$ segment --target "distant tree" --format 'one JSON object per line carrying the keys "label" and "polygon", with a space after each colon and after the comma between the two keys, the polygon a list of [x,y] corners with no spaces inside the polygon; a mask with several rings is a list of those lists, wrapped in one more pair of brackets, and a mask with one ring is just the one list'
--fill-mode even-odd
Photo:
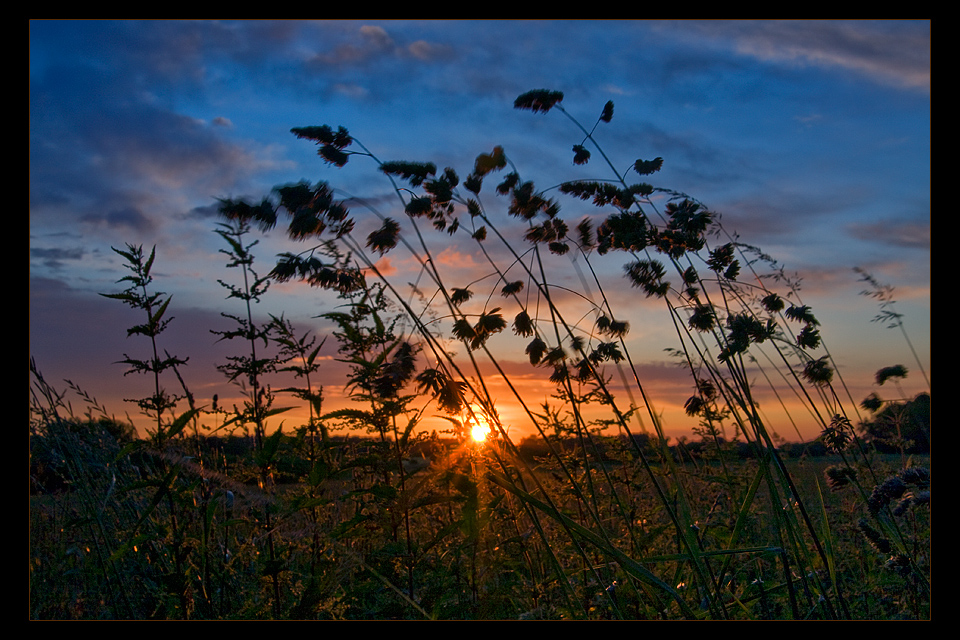
{"label": "distant tree", "polygon": [[877,411],[873,418],[862,423],[861,429],[865,437],[870,440],[878,451],[885,453],[891,453],[903,451],[907,453],[930,453],[930,409],[931,395],[923,392],[910,401],[887,403]]}

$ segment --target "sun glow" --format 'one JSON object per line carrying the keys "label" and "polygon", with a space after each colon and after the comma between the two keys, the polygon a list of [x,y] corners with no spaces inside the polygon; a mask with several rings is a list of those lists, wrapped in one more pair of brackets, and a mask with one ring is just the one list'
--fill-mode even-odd
{"label": "sun glow", "polygon": [[480,407],[473,405],[471,408],[473,412],[468,414],[466,423],[469,429],[472,440],[477,443],[483,443],[491,432],[490,424],[486,416]]}

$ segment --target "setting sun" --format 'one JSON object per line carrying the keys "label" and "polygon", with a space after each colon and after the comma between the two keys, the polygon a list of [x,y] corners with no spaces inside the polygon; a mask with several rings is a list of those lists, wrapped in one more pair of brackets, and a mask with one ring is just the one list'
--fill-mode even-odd
{"label": "setting sun", "polygon": [[480,443],[484,442],[490,433],[491,429],[486,416],[481,408],[476,406],[471,406],[472,412],[468,416],[466,422],[470,430],[471,437],[474,442]]}

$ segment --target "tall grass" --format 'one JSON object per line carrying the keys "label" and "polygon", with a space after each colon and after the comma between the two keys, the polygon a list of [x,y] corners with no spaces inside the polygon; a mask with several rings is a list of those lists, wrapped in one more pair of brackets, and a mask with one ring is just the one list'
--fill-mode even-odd
{"label": "tall grass", "polygon": [[[207,537],[239,550],[262,534],[270,542],[267,558],[254,558],[251,569],[270,583],[270,599],[246,587],[243,605],[215,605],[213,580],[203,582],[207,606],[161,610],[172,617],[327,617],[732,619],[747,618],[838,619],[890,614],[926,617],[929,598],[928,530],[929,470],[910,463],[896,470],[882,464],[854,425],[858,412],[821,337],[820,324],[795,287],[779,292],[768,285],[783,282],[772,259],[723,230],[718,214],[690,196],[635,181],[657,173],[664,160],[636,160],[619,170],[598,142],[598,131],[613,120],[613,103],[607,103],[589,130],[563,108],[561,92],[536,90],[516,98],[517,109],[565,115],[575,128],[574,164],[586,167],[598,153],[607,174],[539,189],[524,177],[501,146],[478,156],[468,176],[421,161],[383,161],[342,127],[293,128],[294,135],[318,144],[320,157],[334,167],[367,160],[390,184],[405,215],[401,222],[354,196],[338,197],[326,182],[282,185],[260,202],[220,201],[235,265],[252,268],[242,237],[253,225],[268,231],[286,215],[288,235],[307,248],[282,254],[268,278],[301,281],[340,296],[346,309],[325,315],[335,326],[339,358],[352,367],[347,390],[361,408],[323,412],[323,392],[308,381],[320,350],[277,316],[261,339],[281,349],[270,370],[286,367],[305,379],[306,389],[287,389],[311,408],[309,424],[288,438],[278,429],[267,443],[260,381],[252,315],[237,320],[252,346],[248,364],[259,488],[237,488],[255,517],[219,519],[206,510]],[[670,446],[648,384],[630,351],[628,312],[618,311],[624,279],[639,293],[662,304],[677,338],[673,352],[689,371],[692,393],[684,406],[701,440],[695,450]],[[757,399],[763,394],[800,400],[839,462],[826,473],[832,490],[826,493],[785,456]],[[537,403],[524,395],[498,345],[522,338],[530,369],[556,386],[551,401]],[[470,283],[450,281],[437,258],[453,236],[470,240],[489,271]],[[493,383],[505,384],[535,437],[516,443],[498,415]],[[910,594],[908,601],[880,604],[880,577],[867,590],[856,578],[858,570],[881,576],[877,553]],[[380,258],[398,250],[420,265],[412,290],[379,269]],[[563,218],[560,198],[591,202],[606,213],[585,216],[575,225]],[[218,564],[222,597],[245,578],[224,553]],[[452,425],[445,438],[418,428],[435,412]],[[200,474],[206,484],[234,476],[243,456],[228,463],[220,450],[222,475]],[[494,435],[481,445],[469,442],[469,424],[488,421]],[[265,491],[266,471],[290,478],[286,491]],[[230,290],[249,304],[263,278]],[[363,209],[375,228],[360,233],[350,208]],[[578,292],[559,276],[572,263],[584,288]],[[863,519],[837,518],[836,499]],[[373,436],[358,440],[335,435],[346,428]],[[620,262],[622,276],[607,277],[609,262]],[[245,422],[238,415],[221,422],[220,429]],[[485,183],[502,175],[489,198]],[[522,238],[509,235],[517,223],[523,224]]]}

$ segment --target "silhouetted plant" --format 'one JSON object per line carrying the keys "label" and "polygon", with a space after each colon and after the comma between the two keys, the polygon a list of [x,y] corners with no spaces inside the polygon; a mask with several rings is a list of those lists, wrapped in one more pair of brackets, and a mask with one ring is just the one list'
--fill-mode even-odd
{"label": "silhouetted plant", "polygon": [[[254,268],[254,257],[251,251],[258,241],[247,243],[246,236],[249,232],[251,222],[256,222],[263,228],[271,225],[271,211],[267,205],[250,208],[241,203],[221,201],[220,214],[229,223],[221,223],[216,231],[231,248],[220,251],[230,257],[227,268],[239,268],[242,284],[238,285],[218,280],[229,292],[228,298],[237,298],[243,303],[245,315],[221,314],[235,322],[236,328],[228,330],[210,330],[222,340],[243,339],[249,352],[243,355],[227,356],[227,362],[216,367],[233,383],[238,384],[245,396],[243,407],[234,407],[234,415],[224,424],[242,427],[253,424],[259,486],[267,491],[273,484],[273,471],[282,431],[279,426],[273,434],[267,434],[267,419],[290,408],[272,408],[274,395],[263,377],[277,370],[278,358],[274,355],[266,355],[257,347],[262,341],[262,349],[269,347],[273,325],[266,323],[259,324],[253,317],[253,305],[258,303],[269,287],[269,278],[259,276]],[[265,508],[262,515],[268,554],[263,573],[270,578],[273,588],[273,612],[277,617],[281,610],[281,595],[279,574],[284,568],[277,552],[270,508]]]}
{"label": "silhouetted plant", "polygon": [[[193,489],[177,482],[182,467],[179,461],[168,462],[165,450],[197,415],[200,410],[193,406],[180,416],[171,415],[169,420],[164,419],[165,414],[174,410],[178,402],[190,395],[176,367],[187,363],[186,359],[175,358],[164,349],[164,359],[159,356],[158,338],[173,318],[164,318],[171,299],[161,292],[151,292],[152,270],[156,255],[155,247],[146,258],[141,247],[127,244],[127,251],[112,249],[127,260],[126,266],[132,273],[119,281],[131,283],[122,293],[100,295],[119,300],[145,313],[147,321],[128,329],[127,336],[140,335],[149,338],[152,358],[138,359],[125,354],[124,363],[130,365],[128,373],[145,373],[153,378],[153,395],[135,401],[144,413],[156,421],[156,427],[150,434],[155,456],[156,471],[144,481],[144,486],[156,488],[151,504],[144,509],[137,524],[129,534],[143,545],[152,540],[168,538],[174,566],[164,568],[163,581],[166,591],[174,597],[174,603],[167,606],[170,612],[176,611],[179,616],[190,617],[193,606],[190,601],[191,581],[189,566],[192,550],[182,520],[192,516]],[[168,393],[161,383],[161,374],[169,370],[177,376],[186,392],[183,396]],[[154,523],[154,531],[145,530],[160,502],[166,503],[169,529]],[[116,552],[130,553],[129,543]]]}
{"label": "silhouetted plant", "polygon": [[146,313],[146,322],[127,329],[127,336],[141,335],[150,339],[151,357],[145,359],[133,358],[125,353],[123,362],[131,367],[125,374],[138,373],[152,376],[153,393],[145,398],[134,400],[144,414],[150,416],[156,424],[155,430],[152,434],[156,447],[162,448],[166,440],[179,434],[165,428],[164,415],[175,408],[178,402],[186,397],[168,393],[159,379],[163,373],[187,362],[187,359],[180,359],[165,352],[166,357],[161,359],[158,338],[173,318],[164,318],[171,299],[162,292],[150,292],[153,277],[151,273],[156,254],[155,246],[149,256],[144,256],[142,246],[127,245],[127,251],[113,248],[114,252],[123,257],[128,262],[124,266],[133,273],[123,277],[117,282],[129,282],[129,286],[123,292],[112,294],[99,294],[105,297],[122,301],[129,306]]}
{"label": "silhouetted plant", "polygon": [[[563,107],[564,93],[540,88],[517,97],[514,107],[537,114],[561,113],[580,131],[569,147],[577,173],[605,162],[607,176],[570,179],[544,190],[528,180],[501,145],[478,155],[466,174],[425,161],[381,160],[342,126],[297,127],[292,134],[317,144],[321,162],[336,168],[355,160],[368,161],[393,188],[400,206],[388,213],[358,197],[343,197],[325,182],[285,184],[257,203],[221,200],[219,234],[229,244],[229,267],[240,268],[242,285],[220,284],[245,305],[245,314],[222,314],[237,326],[216,335],[244,341],[246,351],[219,367],[246,397],[221,427],[253,427],[253,448],[235,447],[237,438],[207,440],[237,477],[254,462],[260,491],[216,477],[237,501],[217,502],[213,491],[196,491],[204,520],[179,523],[199,530],[197,548],[176,576],[204,575],[160,594],[187,594],[182,585],[195,585],[204,593],[193,612],[166,605],[168,615],[252,616],[294,617],[731,618],[837,618],[871,614],[884,576],[869,554],[849,553],[847,531],[857,529],[911,593],[896,612],[924,617],[929,596],[927,572],[929,476],[911,465],[890,474],[865,441],[880,441],[854,426],[856,408],[824,340],[824,329],[775,260],[725,231],[720,214],[690,196],[645,182],[663,167],[663,158],[633,160],[618,168],[597,140],[613,119],[615,105],[608,101],[588,128]],[[627,284],[664,309],[678,339],[668,350],[689,374],[693,391],[683,406],[698,438],[670,444],[660,411],[629,349],[630,331],[648,319],[627,318],[611,293]],[[335,295],[343,306],[320,317],[332,324],[338,360],[350,368],[344,390],[355,406],[326,410],[325,389],[315,384],[324,341],[296,331],[281,314],[259,323],[252,312],[270,282],[296,280]],[[268,432],[265,420],[276,413],[268,377],[275,372],[293,374],[298,383],[281,389],[308,405],[307,424]],[[281,253],[267,278],[255,272],[249,233],[274,229],[280,222],[302,250]],[[452,237],[469,243],[488,269],[464,283],[437,258]],[[817,441],[787,448],[773,427],[796,426],[785,400],[796,397],[822,430]],[[548,402],[521,393],[512,356],[499,353],[500,344],[517,339],[525,374],[554,384]],[[500,393],[514,401],[536,435],[515,444],[497,409]],[[404,251],[419,268],[409,293],[382,268],[381,257]],[[768,419],[758,398],[764,389],[782,406],[787,421]],[[432,411],[453,427],[432,435],[419,430]],[[482,446],[469,442],[470,427],[484,420],[492,432]],[[564,199],[598,208],[573,223]],[[862,407],[878,417],[896,405],[873,396]],[[583,288],[575,291],[559,274],[572,264]],[[836,520],[857,511],[847,500],[859,501],[865,524]],[[886,368],[877,382],[902,378],[905,368]],[[169,481],[154,495],[189,495]],[[293,481],[284,491],[273,491],[269,475]],[[623,279],[607,280],[607,261],[615,261]],[[260,596],[262,578],[273,588],[269,599]],[[207,562],[214,544],[221,544],[219,561]],[[215,475],[202,469],[203,488]]]}
{"label": "silhouetted plant", "polygon": [[869,284],[869,289],[862,291],[861,295],[872,297],[878,300],[880,304],[880,313],[873,318],[872,322],[886,322],[888,328],[896,328],[900,330],[928,386],[930,382],[907,332],[903,321],[904,315],[894,310],[896,302],[894,295],[894,286],[879,283],[874,276],[864,269],[855,266],[854,271],[861,276],[860,280]]}

